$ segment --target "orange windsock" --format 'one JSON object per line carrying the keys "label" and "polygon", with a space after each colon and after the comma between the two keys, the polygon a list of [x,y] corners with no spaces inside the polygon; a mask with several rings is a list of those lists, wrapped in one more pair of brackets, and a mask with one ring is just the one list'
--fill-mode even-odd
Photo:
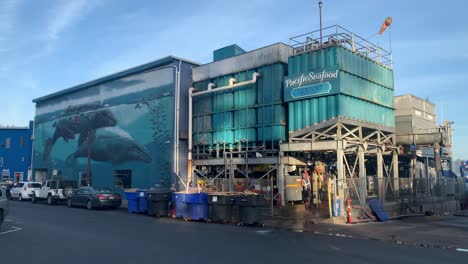
{"label": "orange windsock", "polygon": [[391,17],[387,17],[381,27],[378,33],[380,36],[392,23],[392,19]]}

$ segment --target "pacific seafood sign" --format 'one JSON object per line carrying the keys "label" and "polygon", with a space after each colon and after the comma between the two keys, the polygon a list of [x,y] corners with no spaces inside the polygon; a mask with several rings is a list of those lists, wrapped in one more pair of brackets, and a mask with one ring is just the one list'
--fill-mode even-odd
{"label": "pacific seafood sign", "polygon": [[339,70],[331,71],[324,70],[321,72],[310,72],[307,74],[303,74],[297,77],[285,79],[285,86],[286,88],[295,87],[300,87],[307,84],[321,82],[338,78],[338,76]]}

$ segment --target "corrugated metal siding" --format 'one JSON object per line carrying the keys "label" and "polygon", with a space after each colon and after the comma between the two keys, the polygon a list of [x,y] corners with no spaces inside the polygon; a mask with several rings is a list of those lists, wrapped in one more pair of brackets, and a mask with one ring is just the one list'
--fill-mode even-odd
{"label": "corrugated metal siding", "polygon": [[[293,131],[339,116],[346,117],[389,127],[394,127],[393,94],[393,71],[376,63],[362,55],[356,54],[347,49],[340,46],[332,46],[299,55],[289,57],[288,73],[290,77],[298,74],[337,67],[340,68],[339,81],[332,84],[340,87],[338,94],[305,99],[288,103],[288,130]],[[336,91],[335,86],[331,91]]]}
{"label": "corrugated metal siding", "polygon": [[[436,114],[435,104],[431,103],[431,102],[413,95],[409,94],[405,95],[397,96],[395,96],[394,100],[395,108],[396,110],[417,109],[421,111],[426,112],[429,114],[434,115]],[[397,114],[398,116],[398,111]]]}
{"label": "corrugated metal siding", "polygon": [[353,75],[343,71],[340,71],[340,92],[345,94],[369,101],[385,106],[392,108],[394,100],[393,101],[394,90],[366,80],[355,75]]}
{"label": "corrugated metal siding", "polygon": [[[198,90],[206,90],[209,83],[215,83],[217,88],[228,85],[230,78],[234,78],[239,82],[251,80],[253,73],[257,72],[261,74],[261,78],[258,79],[257,83],[236,88],[232,91],[218,92],[211,94],[194,98],[194,115],[193,119],[194,125],[194,144],[205,145],[212,145],[218,143],[222,143],[233,144],[239,141],[246,141],[253,142],[286,140],[286,125],[285,108],[282,102],[282,81],[287,70],[285,64],[277,63],[258,68],[223,76],[194,84]],[[212,126],[210,127],[205,123],[210,121],[206,116],[211,116]],[[210,137],[206,134],[212,134],[212,141],[210,141]],[[210,102],[210,97],[212,101],[212,107],[209,106]]]}
{"label": "corrugated metal siding", "polygon": [[337,65],[342,70],[373,82],[380,85],[393,89],[394,85],[393,80],[393,71],[372,61],[364,56],[357,55],[349,50],[340,46],[332,46],[329,47],[298,55],[289,57],[289,68],[288,75],[294,75],[303,72],[332,67]]}
{"label": "corrugated metal siding", "polygon": [[395,127],[395,118],[393,109],[385,107],[364,101],[357,98],[344,95],[339,95],[339,108],[340,116],[348,117],[356,119],[389,127]]}
{"label": "corrugated metal siding", "polygon": [[338,116],[339,110],[339,104],[337,103],[339,95],[329,96],[316,98],[312,98],[304,100],[292,102],[288,104],[289,124],[289,131],[292,131],[306,127]]}

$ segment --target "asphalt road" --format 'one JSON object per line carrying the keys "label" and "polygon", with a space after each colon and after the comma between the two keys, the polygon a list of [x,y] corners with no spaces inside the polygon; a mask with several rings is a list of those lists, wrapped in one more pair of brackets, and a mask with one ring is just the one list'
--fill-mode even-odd
{"label": "asphalt road", "polygon": [[69,208],[60,205],[52,206],[27,202],[11,201],[11,213],[0,230],[0,263],[59,263],[63,264],[84,263],[241,263],[375,263],[468,263],[468,253],[434,248],[425,248],[394,244],[380,241],[301,233],[265,228],[241,227],[226,225],[186,222],[170,219],[158,219],[141,215],[129,214],[122,210],[106,210],[90,211],[79,208]]}

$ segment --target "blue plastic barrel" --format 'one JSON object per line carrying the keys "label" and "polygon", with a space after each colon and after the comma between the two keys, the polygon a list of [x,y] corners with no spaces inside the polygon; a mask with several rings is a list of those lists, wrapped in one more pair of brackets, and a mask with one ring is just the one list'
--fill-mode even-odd
{"label": "blue plastic barrel", "polygon": [[139,211],[138,192],[135,190],[131,190],[133,191],[125,191],[125,195],[128,202],[128,212],[131,213],[138,213]]}
{"label": "blue plastic barrel", "polygon": [[140,213],[145,213],[145,215],[148,211],[148,199],[147,190],[139,190],[138,193],[138,209]]}

